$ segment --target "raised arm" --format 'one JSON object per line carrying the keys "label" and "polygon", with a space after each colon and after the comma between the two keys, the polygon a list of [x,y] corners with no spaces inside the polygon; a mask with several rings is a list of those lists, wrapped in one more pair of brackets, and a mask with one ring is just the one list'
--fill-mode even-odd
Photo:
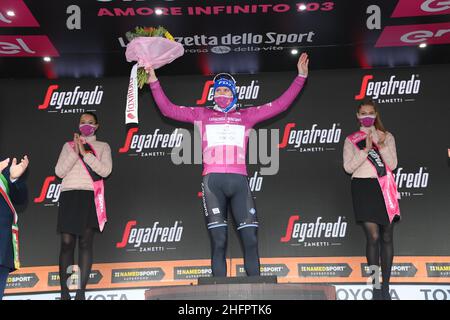
{"label": "raised arm", "polygon": [[[25,184],[22,180],[21,177],[27,169],[29,162],[28,157],[24,156],[18,164],[16,160],[18,159],[14,158],[10,167],[0,171],[3,173],[7,181],[9,189],[9,194],[11,201],[15,204],[22,204],[26,202],[27,196],[27,189]],[[3,169],[3,164],[6,162],[2,160],[2,165],[0,165],[0,168]]]}
{"label": "raised arm", "polygon": [[193,123],[195,121],[200,119],[204,109],[200,107],[189,107],[176,105],[171,102],[165,94],[158,79],[157,78],[153,69],[152,68],[148,68],[150,88],[154,97],[156,104],[161,111],[163,115],[169,118],[180,121],[185,122]]}
{"label": "raised arm", "polygon": [[246,109],[250,118],[256,123],[269,119],[279,114],[288,109],[302,89],[306,81],[308,74],[308,69],[309,59],[307,53],[302,53],[298,61],[297,67],[298,69],[298,76],[294,80],[288,89],[278,98],[273,101],[260,106],[248,108]]}

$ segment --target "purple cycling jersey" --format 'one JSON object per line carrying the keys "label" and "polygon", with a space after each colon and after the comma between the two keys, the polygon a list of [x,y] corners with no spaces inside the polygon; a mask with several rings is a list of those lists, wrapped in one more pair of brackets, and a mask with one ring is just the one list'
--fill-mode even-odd
{"label": "purple cycling jersey", "polygon": [[304,76],[297,76],[288,89],[278,98],[271,102],[258,106],[242,109],[228,113],[224,113],[203,107],[193,107],[179,106],[172,103],[165,94],[161,86],[159,80],[149,84],[156,103],[164,116],[176,120],[195,124],[199,129],[202,139],[203,167],[203,176],[212,173],[231,173],[247,175],[246,162],[246,151],[250,131],[254,125],[258,123],[273,117],[286,110],[292,103],[303,87],[306,80]]}

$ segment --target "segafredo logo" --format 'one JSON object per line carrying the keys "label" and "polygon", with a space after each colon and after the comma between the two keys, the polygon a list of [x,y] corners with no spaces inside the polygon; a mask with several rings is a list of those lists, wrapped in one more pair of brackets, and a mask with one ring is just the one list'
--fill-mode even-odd
{"label": "segafredo logo", "polygon": [[159,221],[155,221],[152,226],[137,227],[137,220],[127,221],[123,234],[122,240],[116,244],[116,248],[122,249],[127,247],[127,251],[150,252],[164,251],[166,249],[176,249],[172,247],[182,240],[183,230],[182,221],[176,221],[172,224],[168,226],[162,226]]}
{"label": "segafredo logo", "polygon": [[96,85],[92,90],[82,90],[80,86],[77,86],[70,91],[60,90],[59,85],[50,85],[47,90],[45,96],[43,103],[38,106],[38,110],[47,110],[48,112],[71,113],[82,113],[88,111],[96,111],[95,107],[101,104],[104,92],[103,93],[102,86]]}
{"label": "segafredo logo", "polygon": [[[374,75],[365,75],[362,80],[359,93],[354,96],[355,100],[360,100],[366,97],[370,97],[377,100],[378,103],[392,103],[413,101],[415,100],[414,95],[420,94],[421,81],[418,74],[412,74],[409,79],[397,80],[397,75],[391,75],[388,80],[374,80]],[[410,96],[407,99],[406,96]]]}
{"label": "segafredo logo", "polygon": [[161,129],[157,128],[151,133],[139,133],[139,128],[130,128],[127,133],[124,145],[119,149],[119,153],[127,153],[130,155],[138,155],[142,157],[147,157],[164,156],[170,152],[173,147],[180,147],[182,143],[183,135],[178,127],[170,133],[161,133]]}
{"label": "segafredo logo", "polygon": [[255,171],[253,175],[248,179],[249,181],[249,186],[252,192],[258,192],[262,190],[263,182],[264,177],[257,171]]}
{"label": "segafredo logo", "polygon": [[41,203],[45,205],[46,206],[54,206],[58,203],[61,190],[61,183],[57,181],[56,176],[50,176],[46,177],[42,185],[41,190],[39,196],[34,199],[34,203]]}
{"label": "segafredo logo", "polygon": [[[249,84],[236,86],[236,90],[238,95],[238,103],[244,101],[256,100],[258,98],[260,90],[260,86],[258,84],[258,80],[252,80]],[[212,103],[214,95],[214,87],[213,89],[214,82],[211,80],[207,80],[204,84],[201,98],[196,101],[196,105],[204,105],[207,103]],[[250,106],[253,104],[246,104],[243,106]]]}
{"label": "segafredo logo", "polygon": [[398,190],[402,198],[409,197],[415,197],[424,195],[424,191],[428,188],[430,175],[428,171],[427,167],[420,167],[415,171],[410,172],[404,171],[404,167],[398,167],[396,171],[395,178]]}
{"label": "segafredo logo", "polygon": [[296,123],[289,123],[285,125],[282,142],[278,145],[280,149],[295,150],[301,152],[315,152],[332,151],[337,149],[333,146],[341,141],[340,140],[342,131],[339,123],[334,123],[330,126],[332,127],[324,128],[319,127],[319,124],[314,123],[310,127],[303,129],[296,129]]}
{"label": "segafredo logo", "polygon": [[346,237],[347,227],[346,216],[339,216],[336,221],[323,222],[323,217],[317,217],[315,222],[300,222],[300,215],[294,215],[289,218],[285,233],[285,235],[279,240],[283,243],[291,243],[292,245],[296,245],[300,244],[304,247],[324,247],[338,244],[339,240]]}

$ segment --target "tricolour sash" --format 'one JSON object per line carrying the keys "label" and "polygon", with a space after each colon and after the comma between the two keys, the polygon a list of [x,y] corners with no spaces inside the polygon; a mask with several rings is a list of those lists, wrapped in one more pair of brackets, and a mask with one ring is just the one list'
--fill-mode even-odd
{"label": "tricolour sash", "polygon": [[14,267],[16,270],[20,268],[19,251],[19,235],[18,220],[18,216],[14,207],[9,197],[9,185],[5,177],[0,173],[0,183],[4,184],[4,188],[0,188],[0,192],[6,202],[10,208],[13,215],[12,234],[13,253],[14,259]]}
{"label": "tricolour sash", "polygon": [[[390,223],[395,219],[400,219],[400,210],[398,201],[399,195],[393,174],[391,170],[384,162],[382,158],[377,145],[373,142],[373,148],[369,151],[367,160],[371,163],[377,173],[377,177],[383,196]],[[348,138],[359,150],[363,150],[366,147],[365,142],[367,134],[361,130],[352,134]]]}

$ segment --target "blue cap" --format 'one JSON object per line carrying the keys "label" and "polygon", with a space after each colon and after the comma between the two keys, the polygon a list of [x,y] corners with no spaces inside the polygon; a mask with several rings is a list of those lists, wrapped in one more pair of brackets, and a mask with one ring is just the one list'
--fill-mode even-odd
{"label": "blue cap", "polygon": [[219,73],[214,79],[214,93],[218,87],[224,87],[228,88],[232,92],[233,98],[233,99],[230,103],[225,109],[219,108],[220,107],[216,108],[215,109],[225,113],[230,111],[236,107],[237,99],[237,97],[236,82],[232,76],[226,73]]}

